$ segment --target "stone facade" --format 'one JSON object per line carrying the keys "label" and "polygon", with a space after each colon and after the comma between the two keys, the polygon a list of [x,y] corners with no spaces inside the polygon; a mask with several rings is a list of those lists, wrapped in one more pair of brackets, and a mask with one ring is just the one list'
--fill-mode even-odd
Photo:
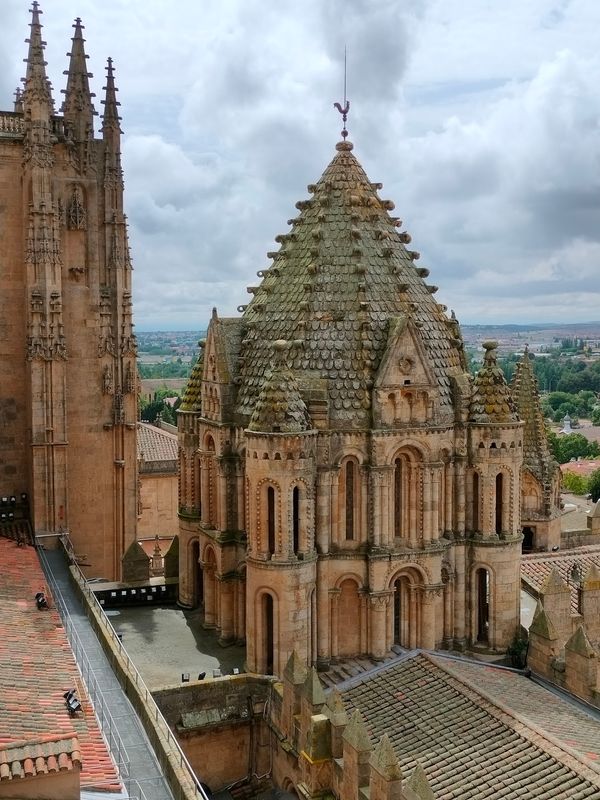
{"label": "stone facade", "polygon": [[0,112],[0,246],[3,256],[0,298],[3,379],[0,391],[0,495],[28,495],[31,525],[37,535],[67,530],[90,575],[113,579],[119,577],[121,556],[136,534],[136,347],[131,314],[131,269],[123,204],[123,180],[120,158],[120,132],[113,69],[109,59],[100,139],[94,137],[94,115],[80,19],[75,22],[62,115],[55,112],[51,88],[46,75],[39,9],[34,1],[23,94],[17,90],[14,111]]}
{"label": "stone facade", "polygon": [[241,317],[223,319],[214,311],[178,415],[180,466],[180,604],[204,606],[205,625],[216,628],[223,643],[246,640],[249,670],[279,674],[294,648],[303,662],[325,668],[333,661],[362,654],[379,660],[396,644],[407,647],[506,650],[519,624],[522,474],[524,425],[496,359],[495,342],[486,343],[484,366],[474,380],[469,377],[458,321],[433,299],[436,287],[426,282],[430,271],[415,264],[420,254],[407,248],[411,238],[391,214],[393,202],[381,199],[352,152],[352,145],[344,140],[318,183],[309,187],[312,198],[300,202],[289,233],[278,236],[279,250],[268,254],[273,265],[258,272],[261,284],[249,287],[251,303],[239,307]]}

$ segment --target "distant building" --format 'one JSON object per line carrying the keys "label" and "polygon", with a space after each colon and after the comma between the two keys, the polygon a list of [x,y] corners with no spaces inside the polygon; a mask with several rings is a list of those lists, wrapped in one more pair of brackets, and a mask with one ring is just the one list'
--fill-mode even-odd
{"label": "distant building", "polygon": [[153,425],[138,421],[137,449],[138,453],[138,509],[137,540],[174,537],[178,532],[178,447],[176,435]]}

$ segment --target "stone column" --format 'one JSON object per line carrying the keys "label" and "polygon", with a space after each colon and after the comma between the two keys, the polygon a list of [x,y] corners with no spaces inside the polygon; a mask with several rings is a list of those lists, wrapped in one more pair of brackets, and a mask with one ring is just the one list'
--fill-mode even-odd
{"label": "stone column", "polygon": [[431,650],[435,648],[435,603],[437,591],[427,587],[423,592],[422,599],[422,621],[421,646],[425,649]]}
{"label": "stone column", "polygon": [[200,500],[201,510],[201,520],[203,525],[206,525],[209,521],[209,480],[208,457],[204,454],[200,454],[201,474],[201,496]]}
{"label": "stone column", "polygon": [[389,601],[389,593],[373,593],[369,596],[370,604],[370,641],[369,650],[372,657],[377,660],[383,660],[386,654],[389,649],[387,639],[387,608]]}
{"label": "stone column", "polygon": [[315,541],[317,549],[320,554],[325,554],[329,552],[329,543],[331,535],[331,529],[332,475],[329,470],[319,470],[317,478],[316,519]]}
{"label": "stone column", "polygon": [[431,464],[431,498],[430,502],[431,508],[431,537],[433,541],[439,540],[440,530],[440,495],[441,473],[442,463]]}
{"label": "stone column", "polygon": [[231,581],[219,578],[219,592],[221,600],[219,625],[221,632],[219,639],[219,644],[231,644],[234,638],[233,598],[233,585]]}
{"label": "stone column", "polygon": [[412,584],[409,586],[409,641],[410,647],[414,649],[422,644],[420,640],[422,634],[419,630],[419,614],[420,588]]}
{"label": "stone column", "polygon": [[317,632],[317,666],[320,670],[329,668],[331,654],[330,649],[330,624],[331,620],[330,591],[328,585],[328,575],[327,562],[320,559],[317,562],[317,584],[316,588],[317,610],[316,618]]}
{"label": "stone column", "polygon": [[465,461],[463,456],[458,456],[455,462],[455,526],[456,532],[462,538],[465,532],[465,479]]}
{"label": "stone column", "polygon": [[371,493],[373,499],[372,534],[372,546],[379,549],[381,542],[382,501],[381,494],[381,475],[378,470],[378,467],[372,467],[370,471]]}
{"label": "stone column", "polygon": [[236,594],[237,598],[236,611],[236,628],[235,635],[237,644],[242,645],[245,640],[246,599],[245,582],[240,576],[236,585]]}
{"label": "stone column", "polygon": [[432,473],[429,465],[423,465],[422,469],[423,481],[423,495],[422,499],[423,515],[423,543],[425,547],[430,544],[432,539]]}
{"label": "stone column", "polygon": [[339,597],[341,593],[341,589],[329,589],[330,607],[331,633],[331,658],[337,658],[339,650],[338,637],[339,615]]}
{"label": "stone column", "polygon": [[226,531],[228,528],[227,509],[227,482],[226,469],[223,463],[221,462],[218,467],[217,477],[218,491],[218,511],[217,528],[222,531]]}
{"label": "stone column", "polygon": [[443,529],[446,534],[454,531],[453,512],[453,500],[454,480],[453,482],[454,464],[449,461],[445,463],[444,470],[444,479],[445,483],[444,488],[444,499],[445,503],[444,514],[444,522]]}
{"label": "stone column", "polygon": [[369,516],[368,512],[369,494],[369,469],[365,466],[360,466],[358,471],[360,483],[359,485],[360,497],[360,517],[358,521],[358,535],[354,537],[363,543],[369,540]]}
{"label": "stone column", "polygon": [[421,491],[423,483],[423,469],[422,465],[417,466],[411,464],[409,480],[409,514],[408,512],[410,545],[414,548],[418,548],[419,528],[419,511],[422,506],[423,497],[422,499],[423,492]]}
{"label": "stone column", "polygon": [[330,505],[330,520],[331,542],[339,547],[340,541],[340,505],[339,488],[340,468],[338,467],[331,472]]}
{"label": "stone column", "polygon": [[245,490],[244,481],[245,481],[243,468],[241,464],[238,464],[236,471],[236,486],[237,508],[237,524],[236,526],[238,530],[245,530]]}
{"label": "stone column", "polygon": [[460,651],[464,651],[466,644],[465,628],[466,603],[465,544],[459,544],[454,550],[455,561],[454,568],[455,572],[454,593],[454,648]]}
{"label": "stone column", "polygon": [[444,587],[443,597],[444,611],[443,618],[444,622],[443,633],[443,643],[445,647],[449,648],[452,646],[453,638],[453,626],[454,622],[453,615],[453,580],[450,576],[448,581]]}

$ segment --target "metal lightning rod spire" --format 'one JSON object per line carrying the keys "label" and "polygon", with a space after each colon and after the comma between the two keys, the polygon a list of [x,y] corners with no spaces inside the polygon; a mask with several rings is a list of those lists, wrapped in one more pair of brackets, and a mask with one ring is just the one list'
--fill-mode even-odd
{"label": "metal lightning rod spire", "polygon": [[349,134],[346,128],[346,123],[348,114],[350,107],[350,103],[347,99],[347,48],[345,45],[344,50],[344,89],[343,106],[339,103],[334,103],[334,106],[342,116],[343,123],[344,125],[341,134],[344,142]]}

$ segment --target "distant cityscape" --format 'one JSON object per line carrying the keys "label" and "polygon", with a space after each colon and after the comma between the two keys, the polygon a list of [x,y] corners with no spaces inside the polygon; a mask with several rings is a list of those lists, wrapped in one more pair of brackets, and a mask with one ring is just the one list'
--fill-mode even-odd
{"label": "distant cityscape", "polygon": [[[520,352],[527,346],[531,352],[540,354],[558,349],[564,340],[580,340],[587,351],[600,355],[600,321],[568,324],[553,324],[461,325],[465,346],[476,361],[478,352],[483,353],[482,342],[492,339],[499,342],[499,352],[504,354]],[[149,365],[173,362],[187,364],[192,362],[198,351],[198,340],[205,336],[206,330],[197,331],[144,331],[137,334],[139,349],[138,361],[142,365]]]}

